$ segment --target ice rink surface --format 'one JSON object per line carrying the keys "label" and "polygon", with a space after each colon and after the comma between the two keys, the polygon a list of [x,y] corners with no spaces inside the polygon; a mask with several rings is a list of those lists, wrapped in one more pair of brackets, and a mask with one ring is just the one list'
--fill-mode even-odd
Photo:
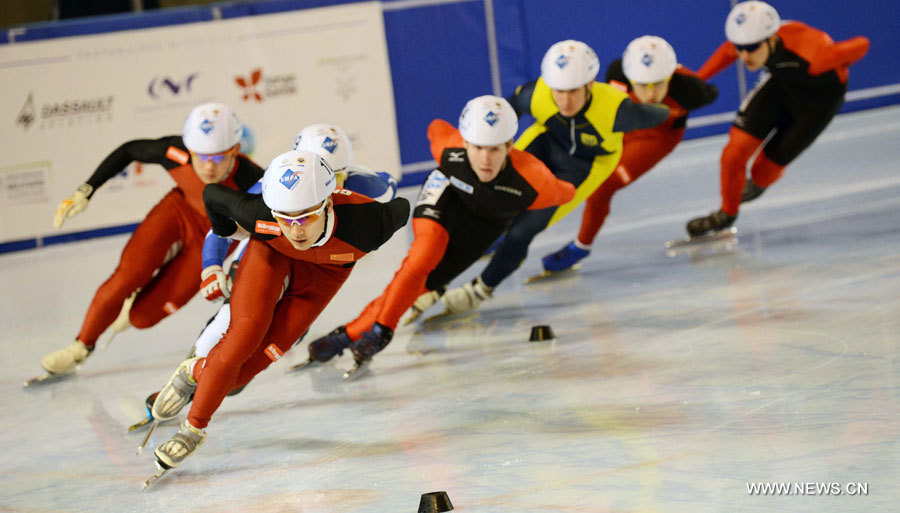
{"label": "ice rink surface", "polygon": [[[657,168],[615,196],[610,217],[578,275],[528,286],[522,281],[540,269],[539,257],[573,238],[581,209],[535,239],[529,258],[478,313],[431,329],[419,323],[401,328],[365,378],[345,383],[340,377],[353,361],[348,355],[320,368],[289,374],[285,370],[306,355],[304,342],[255,379],[240,395],[227,398],[209,426],[207,441],[194,456],[142,494],[140,484],[154,472],[151,451],[134,455],[143,433],[126,435],[126,427],[142,418],[144,397],[164,384],[216,307],[199,297],[151,330],[122,332],[107,350],[97,350],[72,379],[24,390],[22,380],[40,374],[39,358],[73,340],[94,291],[113,269],[127,237],[119,236],[0,256],[0,337],[3,353],[0,512],[298,512],[415,513],[421,493],[446,489],[457,511],[476,513],[897,512],[900,490],[900,108],[894,107],[840,116],[776,185],[740,212],[738,246],[668,257],[663,242],[683,235],[685,221],[719,207],[718,161],[724,136],[685,142]],[[378,252],[367,257],[310,332],[315,337],[354,318],[390,279],[410,244],[407,228]],[[754,495],[747,491],[751,483],[789,483],[792,495]],[[550,324],[558,337],[554,342],[528,342],[531,325]],[[153,435],[150,450],[174,433],[174,425],[164,424]],[[486,263],[482,260],[457,281],[471,279]],[[867,494],[856,494],[855,482],[867,487]]]}

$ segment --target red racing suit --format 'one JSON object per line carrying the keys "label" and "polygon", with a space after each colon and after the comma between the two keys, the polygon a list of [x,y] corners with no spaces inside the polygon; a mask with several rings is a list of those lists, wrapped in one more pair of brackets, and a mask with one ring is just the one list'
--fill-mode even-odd
{"label": "red racing suit", "polygon": [[250,231],[253,237],[246,248],[236,275],[231,297],[231,320],[227,331],[219,343],[194,366],[194,376],[198,384],[188,418],[191,424],[199,428],[204,428],[229,391],[244,385],[289,349],[306,331],[347,279],[356,261],[379,247],[407,222],[409,215],[409,202],[401,197],[382,203],[345,189],[338,189],[332,194],[333,208],[326,210],[326,226],[321,237],[312,248],[302,251],[295,249],[286,238],[280,235],[280,228],[260,195],[241,193],[220,185],[209,185],[203,194],[215,234],[229,237],[239,225]]}
{"label": "red racing suit", "polygon": [[[180,136],[169,136],[154,140],[135,140],[125,143],[107,157],[86,182],[96,190],[133,161],[158,164],[166,169],[176,185],[148,214],[133,233],[122,252],[118,266],[110,277],[97,290],[88,310],[77,338],[88,347],[93,347],[97,339],[118,317],[124,301],[135,291],[140,289],[130,310],[129,321],[137,328],[149,328],[187,303],[200,288],[201,255],[204,238],[210,226],[203,204],[202,192],[205,185],[196,174],[190,162],[190,155]],[[246,190],[261,178],[264,170],[240,153],[222,185],[235,190]]]}
{"label": "red racing suit", "polygon": [[[850,65],[863,57],[869,49],[869,39],[860,36],[836,43],[824,32],[799,22],[789,21],[780,27],[774,44],[770,46],[770,54],[758,83],[743,101],[729,134],[729,140],[721,155],[720,172],[722,203],[721,210],[728,215],[737,215],[746,178],[746,165],[758,147],[763,146],[750,169],[751,178],[757,186],[767,187],[779,179],[788,165],[817,138],[840,109],[846,92]],[[738,54],[733,44],[726,41],[710,57],[697,73],[704,81],[715,75],[737,60]]]}
{"label": "red racing suit", "polygon": [[[675,148],[683,138],[689,112],[711,103],[719,96],[716,86],[704,82],[694,72],[679,64],[669,82],[669,90],[661,103],[669,107],[669,117],[661,124],[652,128],[625,132],[622,157],[613,174],[587,199],[577,240],[583,245],[590,246],[609,214],[611,200],[616,191],[632,183],[652,168]],[[615,59],[607,69],[606,81],[628,93],[633,103],[639,101],[622,69],[621,59]]]}

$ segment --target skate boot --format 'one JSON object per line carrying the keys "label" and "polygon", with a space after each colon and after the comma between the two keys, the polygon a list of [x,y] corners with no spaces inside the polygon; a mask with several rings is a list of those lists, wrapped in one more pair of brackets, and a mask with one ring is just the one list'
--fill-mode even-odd
{"label": "skate boot", "polygon": [[590,254],[590,249],[581,249],[573,240],[560,250],[556,252],[547,255],[542,258],[542,263],[545,270],[552,272],[557,272],[564,271],[573,267],[576,263],[585,258]]}
{"label": "skate boot", "polygon": [[417,319],[428,309],[436,303],[437,303],[446,290],[445,286],[441,288],[423,293],[419,296],[410,308],[410,314],[403,325],[407,325],[413,322]]}
{"label": "skate boot", "polygon": [[67,373],[72,370],[86,359],[94,349],[93,347],[88,347],[76,338],[75,341],[63,349],[55,351],[43,357],[41,361],[41,366],[51,375]]}
{"label": "skate boot", "polygon": [[163,468],[168,469],[175,468],[179,465],[189,456],[194,453],[197,448],[205,442],[206,434],[204,430],[193,427],[186,419],[181,425],[179,431],[173,437],[156,448],[154,452],[158,462]]}
{"label": "skate boot", "polygon": [[178,367],[168,382],[159,392],[151,410],[152,417],[159,422],[174,418],[191,399],[197,385],[191,374],[193,364],[201,358],[195,357],[183,361]]}
{"label": "skate boot", "polygon": [[464,285],[450,290],[441,298],[446,308],[444,313],[449,315],[467,312],[478,308],[482,301],[492,297],[492,288],[485,285],[479,277]]}
{"label": "skate boot", "polygon": [[310,362],[327,362],[335,356],[343,355],[343,350],[349,348],[351,344],[351,340],[346,333],[346,326],[341,326],[326,335],[311,342],[308,347]]}
{"label": "skate boot", "polygon": [[697,237],[712,232],[717,232],[731,226],[738,216],[729,215],[719,210],[710,214],[710,215],[693,219],[687,223],[686,230],[691,237]]}
{"label": "skate boot", "polygon": [[350,346],[351,351],[358,362],[369,360],[376,354],[385,348],[391,342],[393,335],[393,331],[389,328],[381,324],[376,322],[369,331],[364,332],[359,339],[353,342]]}
{"label": "skate boot", "polygon": [[766,189],[766,187],[763,187],[756,184],[751,180],[747,180],[744,188],[742,194],[741,203],[749,202],[761,196]]}

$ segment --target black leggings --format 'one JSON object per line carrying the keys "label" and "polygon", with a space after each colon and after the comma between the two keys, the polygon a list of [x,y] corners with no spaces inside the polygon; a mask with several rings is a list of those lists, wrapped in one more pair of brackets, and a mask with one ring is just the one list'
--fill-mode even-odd
{"label": "black leggings", "polygon": [[804,151],[822,132],[841,108],[846,90],[846,84],[841,84],[823,89],[805,91],[806,95],[796,88],[792,89],[784,84],[765,76],[743,101],[735,121],[734,126],[760,139],[765,139],[774,129],[774,134],[765,144],[763,150],[767,158],[779,165],[786,166]]}

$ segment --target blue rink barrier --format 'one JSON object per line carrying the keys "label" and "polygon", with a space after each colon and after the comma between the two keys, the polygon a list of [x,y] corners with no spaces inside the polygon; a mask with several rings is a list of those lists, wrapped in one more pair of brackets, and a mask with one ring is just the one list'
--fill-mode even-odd
{"label": "blue rink barrier", "polygon": [[133,223],[124,225],[114,226],[57,235],[24,239],[15,241],[0,243],[0,254],[25,250],[34,249],[45,246],[78,241],[94,238],[110,236],[133,232],[140,223]]}

